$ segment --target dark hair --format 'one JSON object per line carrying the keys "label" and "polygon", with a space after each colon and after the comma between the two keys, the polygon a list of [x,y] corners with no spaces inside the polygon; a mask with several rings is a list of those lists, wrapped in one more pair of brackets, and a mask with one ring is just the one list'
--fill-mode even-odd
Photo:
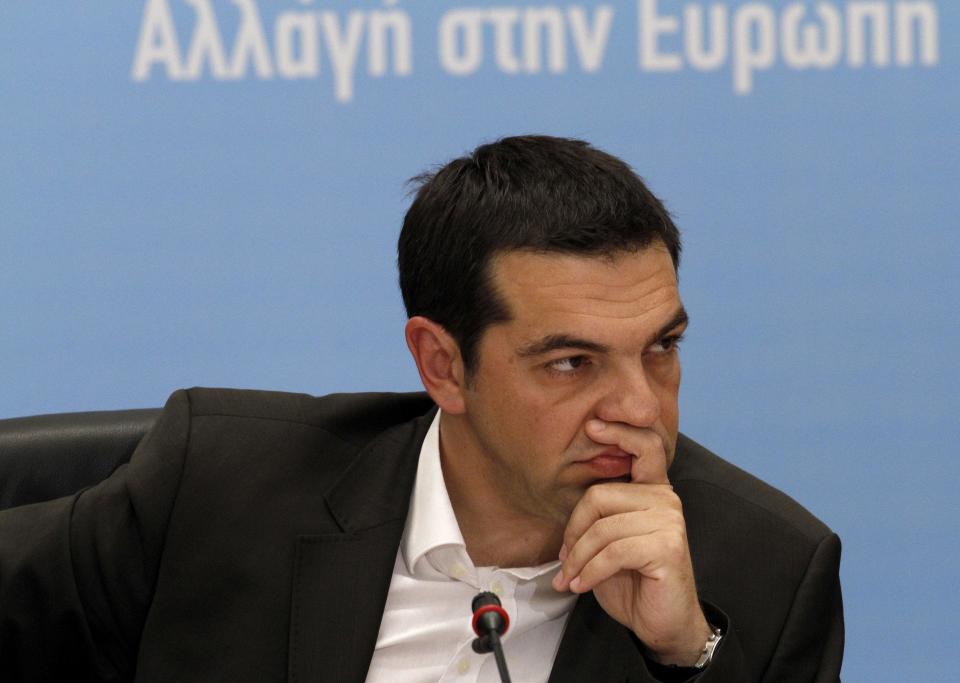
{"label": "dark hair", "polygon": [[540,136],[509,137],[477,148],[472,154],[451,161],[436,171],[411,179],[419,187],[405,218],[397,246],[400,287],[408,316],[424,316],[443,326],[457,342],[467,370],[476,368],[476,347],[487,326],[510,319],[510,312],[493,285],[490,263],[496,254],[513,250],[608,256],[625,251],[638,251],[659,240],[668,249],[676,269],[681,249],[679,232],[664,207],[626,163],[579,140]]}

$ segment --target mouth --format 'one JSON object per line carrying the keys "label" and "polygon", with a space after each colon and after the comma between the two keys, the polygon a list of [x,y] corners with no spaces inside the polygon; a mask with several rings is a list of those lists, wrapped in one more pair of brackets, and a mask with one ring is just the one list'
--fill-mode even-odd
{"label": "mouth", "polygon": [[615,448],[606,450],[590,458],[579,461],[575,463],[585,468],[597,479],[614,479],[626,477],[629,481],[633,463],[633,455]]}

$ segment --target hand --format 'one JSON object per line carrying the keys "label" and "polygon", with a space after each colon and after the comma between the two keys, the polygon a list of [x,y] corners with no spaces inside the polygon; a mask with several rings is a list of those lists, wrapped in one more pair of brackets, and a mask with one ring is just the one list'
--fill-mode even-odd
{"label": "hand", "polygon": [[657,660],[665,664],[692,666],[696,661],[711,631],[701,609],[696,590],[681,504],[666,478],[667,460],[663,440],[652,430],[593,420],[587,425],[589,437],[598,443],[613,445],[634,456],[630,483],[604,483],[590,487],[574,509],[566,528],[560,558],[563,564],[553,584],[556,589],[582,593],[592,590],[601,607],[613,618],[631,630]]}

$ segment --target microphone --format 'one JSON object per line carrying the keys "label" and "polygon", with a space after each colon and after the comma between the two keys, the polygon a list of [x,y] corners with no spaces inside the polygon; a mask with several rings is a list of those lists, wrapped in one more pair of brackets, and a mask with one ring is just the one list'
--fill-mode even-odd
{"label": "microphone", "polygon": [[472,627],[478,637],[472,641],[472,649],[479,654],[490,652],[494,654],[502,683],[511,683],[499,636],[504,635],[509,627],[509,616],[503,608],[497,595],[491,592],[482,592],[474,597],[471,608],[473,612]]}

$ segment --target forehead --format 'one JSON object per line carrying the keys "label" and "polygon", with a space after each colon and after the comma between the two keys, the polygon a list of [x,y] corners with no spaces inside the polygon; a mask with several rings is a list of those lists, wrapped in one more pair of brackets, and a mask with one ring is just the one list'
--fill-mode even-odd
{"label": "forehead", "polygon": [[559,324],[589,327],[592,323],[640,323],[663,324],[659,317],[672,317],[680,305],[676,275],[669,252],[662,245],[657,244],[635,252],[621,252],[609,257],[511,251],[498,255],[493,262],[494,285],[507,304],[514,324],[530,328],[552,327]]}

